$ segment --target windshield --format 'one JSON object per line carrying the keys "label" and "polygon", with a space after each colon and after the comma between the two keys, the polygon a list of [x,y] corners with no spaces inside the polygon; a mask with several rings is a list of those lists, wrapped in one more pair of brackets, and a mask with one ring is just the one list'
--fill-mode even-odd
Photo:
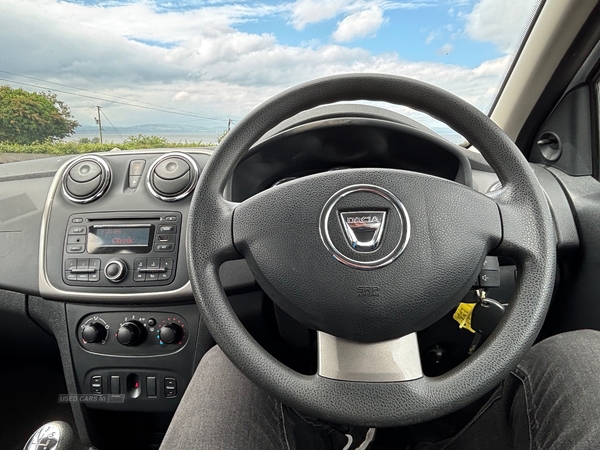
{"label": "windshield", "polygon": [[[3,44],[0,66],[0,152],[4,162],[42,155],[134,148],[213,145],[253,107],[283,89],[316,77],[348,72],[382,72],[413,77],[450,90],[487,113],[537,7],[538,0],[334,0],[326,2],[300,0],[289,2],[258,1],[130,0],[3,0],[0,4],[0,34]],[[417,119],[455,143],[463,139],[444,125],[420,113],[388,105],[392,109]],[[39,102],[50,115],[46,122],[23,123],[23,116]]]}

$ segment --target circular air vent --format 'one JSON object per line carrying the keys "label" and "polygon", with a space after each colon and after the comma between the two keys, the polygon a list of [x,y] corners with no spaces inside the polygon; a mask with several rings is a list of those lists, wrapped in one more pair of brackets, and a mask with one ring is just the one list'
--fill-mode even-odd
{"label": "circular air vent", "polygon": [[173,152],[161,156],[155,160],[148,171],[147,182],[148,190],[156,197],[164,201],[176,201],[183,198],[192,192],[197,182],[199,173],[197,164],[191,157],[183,153]]}
{"label": "circular air vent", "polygon": [[110,167],[104,159],[93,155],[87,155],[79,158],[71,162],[67,167],[64,173],[62,183],[62,191],[64,196],[69,200],[76,203],[89,203],[101,197],[109,187],[111,179],[111,172]]}

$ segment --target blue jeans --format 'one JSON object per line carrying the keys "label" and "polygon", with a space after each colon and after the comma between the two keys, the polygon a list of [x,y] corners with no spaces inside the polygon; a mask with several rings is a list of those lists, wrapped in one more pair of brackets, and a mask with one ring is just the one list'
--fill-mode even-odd
{"label": "blue jeans", "polygon": [[[555,450],[600,449],[600,331],[582,330],[554,336],[534,346],[512,374],[496,389],[466,426],[437,442],[414,443],[410,448],[421,450],[487,450],[512,449]],[[258,450],[278,450],[343,449],[349,441],[345,435],[351,428],[330,425],[323,422],[302,417],[262,391],[240,373],[216,346],[202,360],[181,402],[161,447],[165,449]]]}

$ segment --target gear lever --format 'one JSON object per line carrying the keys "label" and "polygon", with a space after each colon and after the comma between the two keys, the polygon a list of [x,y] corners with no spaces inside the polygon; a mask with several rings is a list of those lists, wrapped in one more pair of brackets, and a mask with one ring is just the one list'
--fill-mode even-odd
{"label": "gear lever", "polygon": [[71,450],[73,445],[73,432],[70,425],[61,421],[54,421],[44,425],[34,432],[26,444],[23,450]]}

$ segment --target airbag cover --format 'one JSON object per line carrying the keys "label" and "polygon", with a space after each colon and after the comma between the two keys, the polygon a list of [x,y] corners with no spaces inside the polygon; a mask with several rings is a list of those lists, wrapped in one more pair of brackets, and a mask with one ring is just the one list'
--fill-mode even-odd
{"label": "airbag cover", "polygon": [[[261,286],[280,307],[308,327],[356,341],[371,342],[393,339],[427,327],[448,312],[467,292],[475,280],[484,257],[499,244],[502,234],[500,214],[494,201],[460,184],[418,173],[385,169],[352,169],[310,176],[272,188],[240,204],[234,212],[233,233],[236,246],[246,259]],[[342,253],[361,261],[374,261],[394,249],[410,225],[410,235],[398,257],[384,266],[369,269],[352,267],[336,258],[325,244],[319,222],[323,209],[334,194],[350,186],[366,184],[376,186],[391,193],[401,201],[410,223],[402,223],[391,206],[380,198],[362,193],[344,199],[333,207],[327,226],[334,245]],[[352,249],[344,234],[340,213],[350,211],[372,211],[388,211],[380,246],[373,252],[359,252]]]}

